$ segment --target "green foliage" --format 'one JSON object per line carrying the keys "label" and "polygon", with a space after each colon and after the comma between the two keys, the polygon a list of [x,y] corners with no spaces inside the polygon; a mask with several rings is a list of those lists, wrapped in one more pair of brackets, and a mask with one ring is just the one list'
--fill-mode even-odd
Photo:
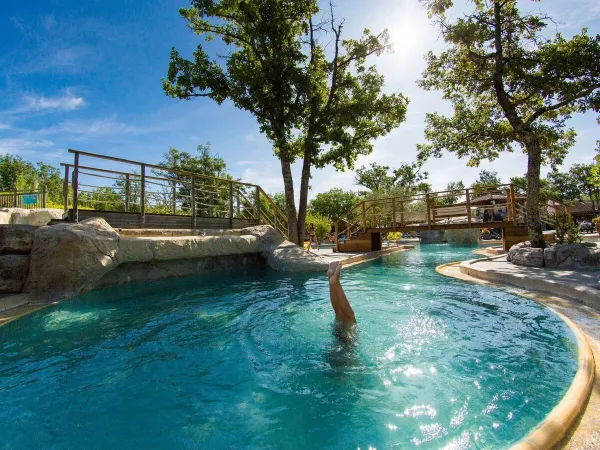
{"label": "green foliage", "polygon": [[600,216],[593,218],[592,221],[594,223],[600,223]]}
{"label": "green foliage", "polygon": [[453,205],[457,203],[460,196],[464,195],[465,191],[465,187],[462,181],[450,182],[447,185],[445,190],[449,192],[443,197],[436,200],[436,203],[440,205],[447,206]]}
{"label": "green foliage", "polygon": [[[359,39],[342,39],[342,25],[332,16],[329,24],[323,23],[316,0],[224,0],[217,2],[192,0],[190,8],[179,10],[192,30],[207,41],[218,37],[227,48],[217,59],[211,60],[202,45],[198,45],[192,60],[187,60],[173,48],[167,76],[163,81],[163,90],[171,97],[188,100],[197,97],[208,97],[220,104],[226,99],[231,100],[235,106],[254,115],[262,132],[272,142],[275,154],[281,161],[291,241],[299,243],[304,228],[311,168],[333,165],[338,169],[352,168],[358,156],[371,153],[373,139],[388,133],[404,120],[408,99],[400,94],[383,94],[384,79],[374,67],[366,64],[367,58],[390,50],[387,31],[373,36],[367,29]],[[303,159],[300,192],[300,209],[296,211],[291,165],[298,157]]]}
{"label": "green foliage", "polygon": [[329,219],[332,221],[337,221],[347,218],[351,209],[359,202],[360,196],[354,192],[350,191],[345,191],[339,188],[335,188],[326,192],[320,193],[309,203],[309,214],[316,216],[321,216]]}
{"label": "green foliage", "polygon": [[6,154],[0,156],[0,191],[31,190],[40,189],[45,186],[47,193],[47,201],[58,203],[62,206],[63,191],[62,180],[59,169],[39,161],[35,165],[15,155]]}
{"label": "green foliage", "polygon": [[316,235],[318,239],[322,239],[331,232],[331,222],[329,219],[318,214],[308,213],[306,220],[307,225],[306,230],[306,236],[308,236],[308,232],[310,224],[314,224],[315,230]]}
{"label": "green foliage", "polygon": [[355,175],[355,184],[366,188],[373,192],[386,191],[390,189],[394,186],[395,182],[393,175],[390,172],[390,166],[383,166],[374,162],[370,164],[370,168],[363,166],[356,170]]}
{"label": "green foliage", "polygon": [[392,169],[388,166],[382,166],[375,163],[371,163],[370,168],[363,166],[356,170],[355,183],[368,189],[372,192],[389,192],[394,188],[398,188],[407,193],[422,193],[431,191],[431,185],[426,182],[428,176],[428,172],[420,172],[423,163],[418,161],[414,163],[402,163],[398,169]]}
{"label": "green foliage", "polygon": [[[211,153],[210,143],[198,145],[196,156],[184,151],[179,150],[172,147],[163,154],[163,159],[158,165],[169,169],[196,173],[204,176],[233,179],[226,171],[226,163],[224,159]],[[205,216],[222,216],[228,213],[229,207],[228,203],[229,193],[227,189],[220,189],[225,187],[222,181],[203,178],[196,181],[198,185],[195,190],[197,214]],[[177,190],[177,197],[183,208],[187,209],[191,208],[191,177],[169,171],[154,170],[157,175],[173,180]],[[159,196],[154,198],[160,203],[156,206],[171,211],[171,201],[172,195],[171,188],[165,187],[162,203]]]}
{"label": "green foliage", "polygon": [[285,196],[284,192],[281,192],[273,194],[270,195],[277,207],[282,211],[286,211]]}
{"label": "green foliage", "polygon": [[559,212],[555,217],[556,239],[559,244],[570,244],[582,242],[582,238],[579,231],[579,227],[575,223],[570,215],[564,212]]}
{"label": "green foliage", "polygon": [[448,47],[439,56],[430,52],[427,56],[427,68],[419,85],[427,90],[441,90],[445,99],[452,103],[454,111],[450,117],[437,113],[427,114],[425,136],[429,143],[419,146],[420,160],[432,156],[441,157],[443,149],[469,159],[468,165],[476,166],[484,159],[495,160],[501,152],[521,149],[528,154],[527,191],[527,210],[530,239],[534,247],[544,246],[538,209],[540,170],[541,163],[560,164],[575,140],[575,131],[567,127],[566,120],[574,113],[600,109],[600,79],[598,75],[598,61],[600,57],[600,36],[588,36],[586,29],[569,40],[557,33],[553,39],[545,38],[546,26],[551,19],[540,14],[524,14],[519,11],[516,0],[497,2],[472,1],[473,8],[465,15],[453,21],[448,19],[444,12],[453,5],[451,0],[426,1],[431,16],[436,18]]}

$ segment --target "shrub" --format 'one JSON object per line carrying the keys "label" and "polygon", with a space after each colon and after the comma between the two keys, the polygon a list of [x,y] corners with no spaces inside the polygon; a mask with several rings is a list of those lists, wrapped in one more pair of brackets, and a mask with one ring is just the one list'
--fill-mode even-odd
{"label": "shrub", "polygon": [[315,231],[316,235],[319,240],[323,239],[326,235],[330,233],[331,229],[331,224],[330,220],[320,215],[316,214],[309,214],[306,218],[306,227],[307,231],[306,234],[306,238],[308,238],[308,231],[311,223],[314,223]]}
{"label": "shrub", "polygon": [[556,215],[556,239],[559,244],[563,244],[565,243],[569,244],[581,242],[582,239],[578,227],[575,223],[570,215],[564,212],[561,212]]}
{"label": "shrub", "polygon": [[593,223],[600,223],[600,216],[597,217],[593,219],[592,220]]}

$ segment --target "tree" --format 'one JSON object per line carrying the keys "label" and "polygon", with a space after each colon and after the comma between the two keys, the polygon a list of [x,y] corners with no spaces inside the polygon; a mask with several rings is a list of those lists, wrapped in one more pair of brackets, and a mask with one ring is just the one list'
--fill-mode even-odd
{"label": "tree", "polygon": [[[366,66],[366,58],[390,50],[386,31],[374,36],[367,29],[359,39],[342,39],[343,22],[335,21],[332,7],[330,23],[312,22],[319,11],[316,0],[223,0],[219,2],[192,0],[190,8],[179,10],[192,30],[207,40],[219,37],[228,48],[228,53],[212,60],[200,44],[195,51],[193,61],[186,60],[173,48],[167,77],[163,81],[164,92],[175,98],[209,97],[219,104],[229,98],[236,107],[251,112],[256,118],[260,129],[273,144],[275,154],[280,160],[284,185],[289,238],[296,243],[302,242],[308,201],[308,193],[312,167],[334,166],[340,170],[352,167],[357,157],[372,152],[371,139],[387,134],[405,119],[407,99],[400,94],[382,94],[384,79],[374,68]],[[291,164],[298,158],[302,159],[299,206],[296,210]],[[331,35],[333,40],[331,50],[325,48],[329,43]]]}
{"label": "tree", "polygon": [[448,191],[445,196],[437,200],[437,204],[448,206],[456,204],[458,201],[459,197],[463,195],[465,187],[462,180],[455,182],[449,182],[446,187],[446,191]]}
{"label": "tree", "polygon": [[356,170],[355,175],[355,184],[362,186],[374,192],[385,191],[389,190],[394,185],[395,181],[393,175],[390,175],[390,167],[379,165],[374,162],[370,164],[370,168],[363,166]]}
{"label": "tree", "polygon": [[421,158],[432,155],[439,157],[444,149],[456,153],[459,157],[468,156],[470,165],[478,165],[482,159],[494,160],[502,151],[514,151],[516,143],[527,155],[527,223],[532,247],[544,247],[539,210],[540,174],[542,161],[556,165],[561,162],[575,138],[574,130],[566,128],[566,121],[573,113],[600,109],[600,69],[598,63],[600,55],[600,35],[591,38],[585,30],[568,40],[559,34],[549,40],[542,35],[550,18],[539,14],[522,14],[517,7],[517,0],[497,0],[492,3],[473,1],[473,11],[453,22],[444,14],[452,5],[452,0],[425,0],[431,16],[435,18],[449,47],[437,57],[431,51],[427,56],[428,66],[419,85],[428,90],[443,90],[444,98],[453,103],[454,115],[449,118],[435,112],[426,116],[426,137],[430,143],[420,146]]}
{"label": "tree", "polygon": [[271,194],[271,197],[276,205],[281,211],[285,211],[286,210],[285,199],[285,194],[282,192],[278,192],[280,193]]}
{"label": "tree", "polygon": [[473,185],[494,186],[499,185],[502,183],[500,178],[498,176],[498,172],[485,170],[479,171],[479,180]]}
{"label": "tree", "polygon": [[[548,200],[552,200],[563,201],[560,194],[556,190],[555,185],[547,178],[543,178],[540,181],[539,202],[543,203],[547,203]],[[510,183],[514,185],[515,192],[516,194],[525,196],[527,193],[527,176],[515,177],[511,177]]]}
{"label": "tree", "polygon": [[431,185],[426,182],[428,176],[428,172],[420,172],[423,163],[418,161],[413,163],[402,163],[398,169],[392,169],[388,166],[381,166],[376,163],[371,163],[370,168],[363,166],[356,170],[355,184],[365,187],[373,192],[387,192],[395,188],[399,188],[408,195],[419,192],[427,192],[431,191]]}
{"label": "tree", "polygon": [[[168,169],[194,173],[205,176],[232,179],[231,175],[227,173],[226,163],[224,159],[211,153],[210,142],[197,147],[198,156],[194,156],[187,152],[176,149],[172,147],[163,154],[163,160],[157,165],[165,167],[166,171],[154,170],[156,174],[172,180],[172,185],[177,191],[177,196],[180,200],[183,208],[191,208],[191,180],[189,176],[170,171]],[[195,192],[197,214],[208,216],[218,216],[228,211],[228,191],[219,188],[223,187],[221,181],[204,178],[199,182]],[[170,208],[172,193],[172,188],[164,187],[161,206]]]}
{"label": "tree", "polygon": [[32,189],[36,181],[36,173],[35,168],[32,163],[24,160],[19,156],[8,154],[0,155],[0,191],[11,191],[28,189]]}
{"label": "tree", "polygon": [[330,219],[332,221],[336,221],[347,218],[350,211],[360,200],[360,196],[354,192],[350,191],[345,191],[339,188],[335,188],[326,192],[320,193],[309,203],[309,214],[320,216]]}

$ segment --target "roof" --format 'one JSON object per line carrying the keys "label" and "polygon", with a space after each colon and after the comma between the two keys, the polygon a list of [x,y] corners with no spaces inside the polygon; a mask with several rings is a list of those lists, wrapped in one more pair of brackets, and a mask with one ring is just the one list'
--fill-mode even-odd
{"label": "roof", "polygon": [[[474,197],[470,199],[470,204],[475,206],[480,205],[487,205],[490,201],[494,200],[496,202],[502,203],[506,203],[507,199],[506,195],[500,194],[487,193],[480,196]],[[515,200],[526,200],[526,196],[515,196]],[[464,202],[458,203],[458,205],[466,205],[466,201]]]}
{"label": "roof", "polygon": [[600,211],[600,201],[585,200],[587,201],[578,201],[573,204],[570,208],[571,215],[591,215],[596,214],[597,211]]}

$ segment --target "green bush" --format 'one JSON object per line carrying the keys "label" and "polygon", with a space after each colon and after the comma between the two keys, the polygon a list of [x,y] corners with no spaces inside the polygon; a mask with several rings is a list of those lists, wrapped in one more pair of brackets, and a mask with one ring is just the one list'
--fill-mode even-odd
{"label": "green bush", "polygon": [[559,244],[569,244],[581,242],[582,240],[578,227],[575,223],[570,215],[564,212],[561,212],[556,215],[556,239]]}

